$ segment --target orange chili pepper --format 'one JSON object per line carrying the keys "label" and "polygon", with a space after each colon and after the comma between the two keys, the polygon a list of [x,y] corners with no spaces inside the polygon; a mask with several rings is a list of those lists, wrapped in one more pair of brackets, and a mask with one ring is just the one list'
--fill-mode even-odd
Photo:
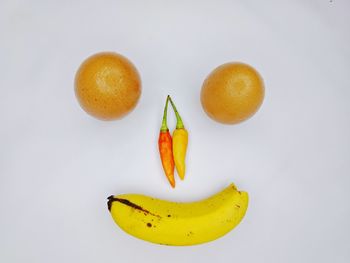
{"label": "orange chili pepper", "polygon": [[173,188],[175,188],[174,169],[175,165],[173,157],[172,140],[167,124],[167,116],[168,98],[167,98],[164,110],[163,118],[158,141],[159,150],[163,168],[168,180]]}

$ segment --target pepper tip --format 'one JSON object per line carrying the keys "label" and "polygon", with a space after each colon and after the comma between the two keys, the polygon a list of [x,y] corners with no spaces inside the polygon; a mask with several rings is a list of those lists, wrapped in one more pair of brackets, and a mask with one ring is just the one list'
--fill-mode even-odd
{"label": "pepper tip", "polygon": [[174,179],[170,179],[169,177],[169,182],[172,188],[174,189],[175,187],[175,180]]}

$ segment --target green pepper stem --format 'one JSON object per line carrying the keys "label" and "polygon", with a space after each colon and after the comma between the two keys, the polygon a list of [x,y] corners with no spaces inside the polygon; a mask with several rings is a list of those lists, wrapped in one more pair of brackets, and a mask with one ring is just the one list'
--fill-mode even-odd
{"label": "green pepper stem", "polygon": [[176,128],[177,129],[184,129],[184,125],[180,115],[177,110],[177,109],[170,96],[168,94],[168,99],[169,99],[171,104],[176,116],[177,121]]}
{"label": "green pepper stem", "polygon": [[164,108],[164,112],[162,121],[162,125],[160,130],[163,132],[164,132],[168,131],[167,120],[167,111],[169,98],[167,96],[166,103]]}

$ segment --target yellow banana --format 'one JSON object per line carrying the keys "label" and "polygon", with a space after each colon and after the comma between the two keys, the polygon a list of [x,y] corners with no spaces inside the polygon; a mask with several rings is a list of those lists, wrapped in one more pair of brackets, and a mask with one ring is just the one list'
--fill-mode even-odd
{"label": "yellow banana", "polygon": [[224,235],[238,225],[244,216],[248,205],[248,195],[246,192],[238,191],[234,184],[230,184],[227,188],[209,198],[200,201],[188,203],[179,203],[162,200],[138,194],[125,194],[108,197],[108,207],[115,222],[127,233],[143,240],[159,244],[167,245],[180,246],[193,245],[208,242],[216,239]]}

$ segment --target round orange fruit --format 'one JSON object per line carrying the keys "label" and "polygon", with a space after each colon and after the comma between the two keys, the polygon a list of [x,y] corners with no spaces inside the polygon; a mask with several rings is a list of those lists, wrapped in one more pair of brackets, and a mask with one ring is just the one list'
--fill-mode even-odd
{"label": "round orange fruit", "polygon": [[75,90],[76,96],[82,108],[91,115],[99,119],[108,120],[120,119],[134,109],[141,95],[141,81],[139,73],[133,64],[126,58],[120,54],[109,52],[102,52],[91,56],[84,61],[79,68],[76,74],[75,81]]}
{"label": "round orange fruit", "polygon": [[264,85],[263,80],[257,71],[252,67],[246,64],[234,62],[236,63],[227,63],[220,66],[213,70],[205,80],[202,86],[201,93],[201,102],[204,110],[210,118],[221,123],[228,124],[235,124],[243,121],[249,118],[257,112],[263,101],[264,97]]}

